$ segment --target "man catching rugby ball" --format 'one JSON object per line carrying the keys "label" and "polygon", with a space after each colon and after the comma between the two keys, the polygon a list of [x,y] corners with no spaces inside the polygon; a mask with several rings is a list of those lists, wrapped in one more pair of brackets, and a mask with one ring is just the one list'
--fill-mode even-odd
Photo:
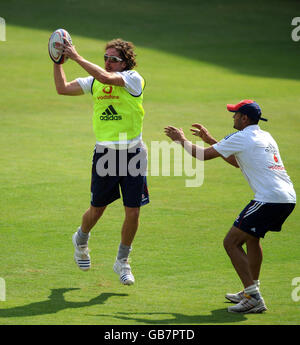
{"label": "man catching rugby ball", "polygon": [[[135,281],[128,259],[132,244],[138,228],[140,207],[149,202],[146,177],[147,153],[142,141],[142,132],[144,112],[142,104],[143,100],[144,80],[137,71],[133,70],[136,65],[134,45],[121,39],[114,39],[106,44],[104,58],[104,68],[90,62],[79,55],[75,48],[66,40],[61,48],[65,56],[79,64],[90,76],[67,82],[62,64],[54,64],[54,79],[58,94],[75,96],[86,94],[92,95],[94,103],[93,127],[96,138],[96,145],[94,150],[91,183],[91,202],[89,207],[82,217],[82,223],[73,236],[73,242],[75,249],[74,257],[79,269],[86,271],[92,266],[88,248],[89,233],[101,217],[109,204],[120,198],[120,187],[122,194],[125,216],[121,231],[121,239],[113,269],[120,276],[120,282],[125,285],[132,285]],[[129,164],[132,159],[137,161],[136,169],[130,169]]]}

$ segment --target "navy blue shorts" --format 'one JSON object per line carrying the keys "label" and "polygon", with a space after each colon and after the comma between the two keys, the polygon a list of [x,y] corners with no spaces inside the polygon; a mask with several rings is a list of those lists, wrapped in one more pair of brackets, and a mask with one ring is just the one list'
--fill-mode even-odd
{"label": "navy blue shorts", "polygon": [[149,203],[149,195],[147,185],[146,173],[147,169],[147,155],[146,150],[142,147],[138,146],[129,150],[118,150],[96,145],[94,152],[93,159],[91,183],[91,205],[95,207],[103,207],[113,202],[121,197],[120,190],[121,190],[124,206],[131,207],[139,207]]}
{"label": "navy blue shorts", "polygon": [[296,204],[290,203],[266,203],[252,200],[243,210],[240,214],[235,221],[233,225],[243,231],[258,238],[263,238],[267,231],[273,231],[280,232],[283,224],[294,208]]}

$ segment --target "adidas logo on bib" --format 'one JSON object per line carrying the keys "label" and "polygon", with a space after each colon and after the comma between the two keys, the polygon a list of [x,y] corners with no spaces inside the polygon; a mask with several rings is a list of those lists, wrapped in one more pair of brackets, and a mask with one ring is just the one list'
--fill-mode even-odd
{"label": "adidas logo on bib", "polygon": [[111,104],[100,116],[100,120],[122,120],[122,116],[117,114],[117,112]]}

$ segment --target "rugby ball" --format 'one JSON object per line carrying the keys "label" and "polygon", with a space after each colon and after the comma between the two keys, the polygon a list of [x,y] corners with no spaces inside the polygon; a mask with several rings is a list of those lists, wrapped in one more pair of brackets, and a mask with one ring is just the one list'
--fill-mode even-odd
{"label": "rugby ball", "polygon": [[64,39],[68,40],[71,45],[72,41],[71,37],[68,32],[64,29],[56,29],[52,34],[49,39],[48,45],[48,49],[49,55],[53,62],[57,64],[62,64],[67,61],[68,58],[64,55],[62,50],[60,48],[63,43],[64,45]]}

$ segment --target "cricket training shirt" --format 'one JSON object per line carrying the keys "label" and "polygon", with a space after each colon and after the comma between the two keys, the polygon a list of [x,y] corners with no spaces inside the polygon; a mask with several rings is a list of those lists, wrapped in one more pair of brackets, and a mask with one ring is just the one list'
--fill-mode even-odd
{"label": "cricket training shirt", "polygon": [[296,203],[296,194],[291,180],[286,171],[281,158],[277,144],[273,138],[268,132],[261,130],[258,125],[250,125],[244,129],[236,132],[226,137],[219,142],[213,145],[216,151],[226,158],[234,154],[237,161],[241,169],[251,188],[254,192],[254,200],[263,202],[276,203]]}

